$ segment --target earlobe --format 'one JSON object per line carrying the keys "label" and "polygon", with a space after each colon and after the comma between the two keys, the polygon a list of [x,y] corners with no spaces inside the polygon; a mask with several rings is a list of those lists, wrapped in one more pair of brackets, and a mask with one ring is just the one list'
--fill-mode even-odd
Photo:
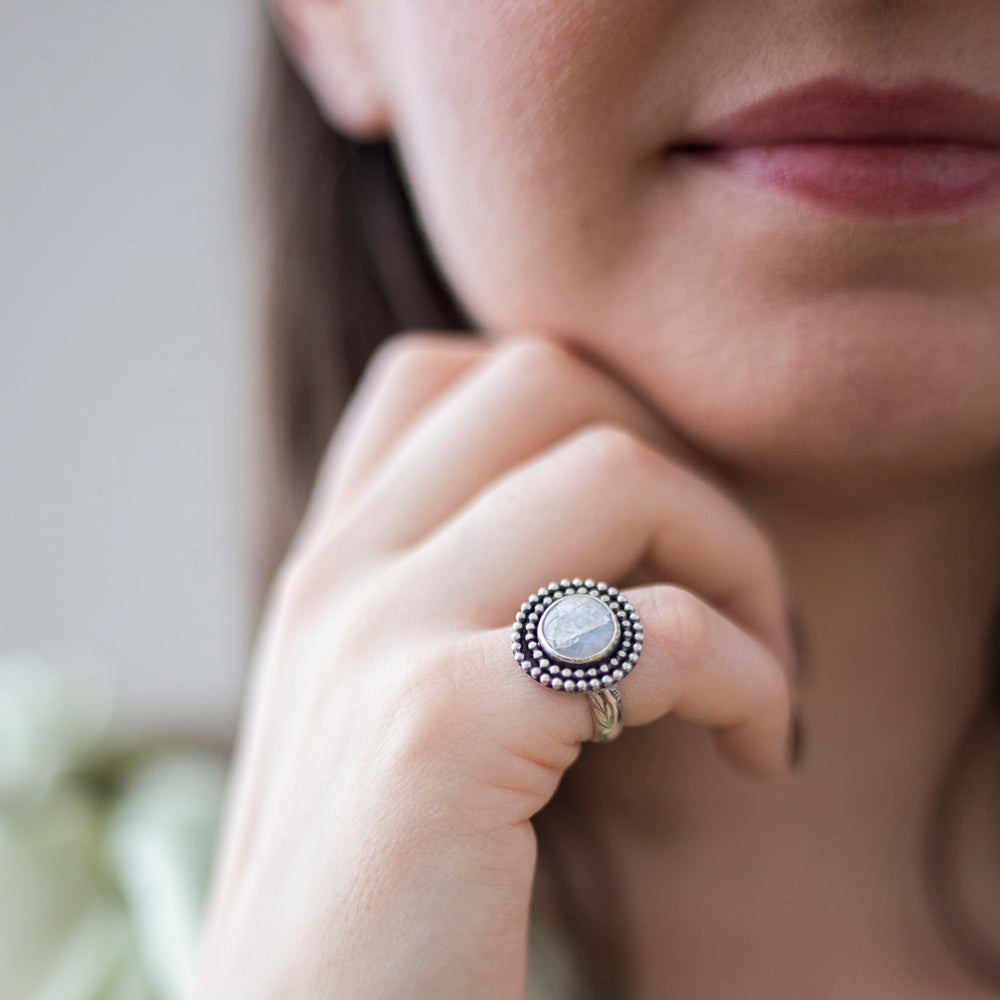
{"label": "earlobe", "polygon": [[268,0],[267,5],[272,22],[293,62],[312,93],[325,118],[336,128],[355,139],[368,140],[386,138],[390,132],[390,119],[387,103],[352,0]]}

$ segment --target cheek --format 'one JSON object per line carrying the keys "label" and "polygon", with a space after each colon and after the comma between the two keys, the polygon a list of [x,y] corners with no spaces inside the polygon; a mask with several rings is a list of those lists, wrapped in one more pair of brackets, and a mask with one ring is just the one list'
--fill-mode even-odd
{"label": "cheek", "polygon": [[425,227],[445,272],[472,314],[484,325],[502,326],[537,317],[549,302],[567,301],[591,273],[605,272],[620,257],[614,221],[635,192],[634,168],[668,132],[663,102],[642,96],[650,78],[665,87],[663,65],[682,75],[684,67],[663,48],[679,36],[667,23],[675,16],[675,3],[632,0],[626,15],[619,0],[539,0],[529,3],[495,0],[386,0],[393,33],[387,44],[396,137]]}

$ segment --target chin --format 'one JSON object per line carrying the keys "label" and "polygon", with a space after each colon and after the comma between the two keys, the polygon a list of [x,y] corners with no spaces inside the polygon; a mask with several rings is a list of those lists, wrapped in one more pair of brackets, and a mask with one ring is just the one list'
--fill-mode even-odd
{"label": "chin", "polygon": [[1000,473],[1000,318],[965,301],[946,301],[903,291],[831,296],[791,308],[717,318],[712,328],[731,332],[703,338],[698,351],[685,351],[676,324],[657,340],[656,362],[627,374],[685,437],[740,479],[759,479],[826,502],[870,499],[947,484],[954,477]]}

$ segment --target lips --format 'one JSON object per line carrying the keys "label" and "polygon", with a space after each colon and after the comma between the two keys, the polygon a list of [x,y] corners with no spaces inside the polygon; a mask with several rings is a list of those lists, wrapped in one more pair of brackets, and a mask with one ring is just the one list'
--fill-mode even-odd
{"label": "lips", "polygon": [[1000,101],[960,86],[929,80],[887,91],[859,85],[839,76],[828,76],[765,98],[728,115],[707,127],[679,138],[667,151],[707,166],[723,169],[755,185],[774,188],[833,210],[885,216],[947,212],[1000,196]]}

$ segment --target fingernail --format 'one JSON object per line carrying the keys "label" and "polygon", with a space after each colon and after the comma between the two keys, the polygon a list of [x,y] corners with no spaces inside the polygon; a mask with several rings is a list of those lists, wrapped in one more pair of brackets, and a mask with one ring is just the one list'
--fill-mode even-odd
{"label": "fingernail", "polygon": [[786,625],[789,642],[795,658],[795,679],[801,679],[806,657],[804,628],[802,622],[801,617],[795,608],[788,606],[786,610]]}
{"label": "fingernail", "polygon": [[797,708],[792,708],[787,742],[789,769],[796,769],[802,761],[804,740],[804,732],[801,717]]}

